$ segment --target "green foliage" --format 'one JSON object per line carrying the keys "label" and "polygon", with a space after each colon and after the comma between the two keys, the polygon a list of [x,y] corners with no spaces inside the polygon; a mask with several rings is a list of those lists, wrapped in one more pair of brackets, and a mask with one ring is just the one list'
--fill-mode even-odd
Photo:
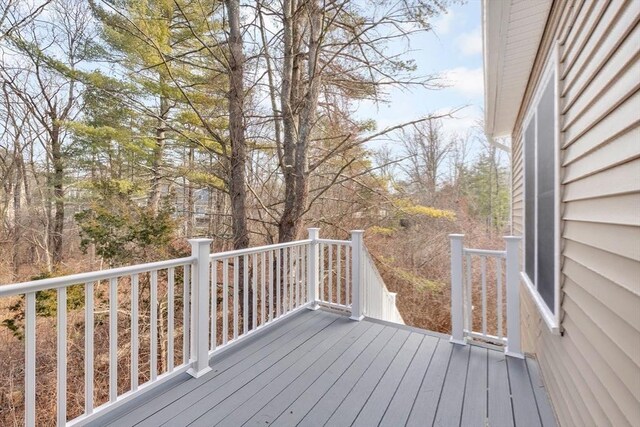
{"label": "green foliage", "polygon": [[484,221],[487,226],[497,231],[502,231],[508,225],[510,209],[509,178],[508,170],[491,158],[490,152],[480,157],[468,174],[467,178],[466,193],[469,200],[469,208],[472,216]]}
{"label": "green foliage", "polygon": [[372,226],[367,229],[367,233],[372,234],[379,235],[387,237],[391,236],[395,233],[396,229],[394,228],[383,227],[377,226]]}
{"label": "green foliage", "polygon": [[144,260],[155,254],[164,254],[173,236],[176,226],[175,222],[172,216],[173,212],[167,203],[163,203],[156,216],[147,208],[139,206],[131,199],[136,190],[135,186],[116,181],[104,181],[96,183],[96,190],[102,196],[93,203],[90,208],[76,214],[75,218],[80,228],[81,246],[85,253],[90,244],[95,244],[96,254],[102,257],[112,265],[120,265],[138,260]]}
{"label": "green foliage", "polygon": [[393,201],[394,205],[400,212],[413,216],[425,217],[437,219],[445,219],[450,221],[454,221],[456,217],[454,211],[439,209],[431,207],[415,204],[411,200],[402,198]]}
{"label": "green foliage", "polygon": [[[11,317],[6,318],[0,324],[10,330],[15,337],[21,340],[24,338],[25,302],[25,295],[21,295],[15,303],[8,306],[8,310],[11,314]],[[36,315],[47,318],[56,317],[58,306],[56,288],[36,292]],[[72,310],[81,309],[84,305],[84,300],[85,294],[83,285],[72,285],[67,288],[67,310]],[[31,278],[31,280],[39,280],[54,277],[51,273],[44,272]]]}

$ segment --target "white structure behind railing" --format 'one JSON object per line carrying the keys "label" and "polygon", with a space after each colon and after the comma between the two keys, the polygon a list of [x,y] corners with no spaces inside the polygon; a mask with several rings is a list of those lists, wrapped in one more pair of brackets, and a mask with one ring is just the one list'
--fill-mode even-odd
{"label": "white structure behind railing", "polygon": [[367,249],[363,247],[363,280],[362,280],[364,291],[364,315],[366,316],[403,324],[405,324],[396,306],[396,293],[389,292],[372,258]]}
{"label": "white structure behind railing", "polygon": [[[80,425],[181,373],[187,372],[196,378],[210,371],[209,359],[218,352],[304,308],[316,309],[321,305],[351,313],[353,319],[359,320],[366,316],[394,322],[404,323],[395,305],[395,294],[388,291],[371,257],[363,245],[363,231],[352,231],[351,240],[319,239],[319,229],[309,229],[309,239],[298,241],[210,254],[211,239],[191,239],[192,255],[185,258],[22,283],[0,286],[0,298],[25,296],[25,424],[32,427],[36,422],[36,292],[55,289],[57,293],[57,425]],[[67,290],[73,286],[82,286],[84,294],[84,413],[67,422]],[[102,300],[96,301],[96,295],[105,295],[108,308],[108,401],[96,404],[94,387],[96,382],[94,329],[97,324],[95,309]],[[129,315],[130,353],[125,359],[118,351],[123,343],[118,343],[118,317]],[[130,383],[125,385],[119,369],[127,360]],[[148,329],[143,330],[139,320],[148,317]],[[148,366],[141,366],[143,353],[147,360]],[[118,300],[121,294],[128,295],[127,300]],[[141,352],[141,342],[150,347]]]}
{"label": "white structure behind railing", "polygon": [[[506,354],[517,357],[522,357],[520,345],[519,280],[519,264],[518,253],[519,237],[505,237],[506,247],[504,251],[465,248],[463,244],[464,235],[454,234],[449,236],[451,241],[451,305],[452,343],[465,344],[468,339],[477,340],[497,345],[504,346]],[[474,268],[478,266],[478,260],[480,268],[479,275]],[[494,277],[494,281],[488,282],[488,276]],[[506,322],[506,334],[504,329]]]}

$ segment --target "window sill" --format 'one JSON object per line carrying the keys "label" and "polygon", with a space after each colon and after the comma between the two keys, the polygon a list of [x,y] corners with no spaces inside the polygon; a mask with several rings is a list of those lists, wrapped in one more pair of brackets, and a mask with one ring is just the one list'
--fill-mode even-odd
{"label": "window sill", "polygon": [[546,304],[529,279],[525,272],[521,272],[521,277],[533,300],[538,309],[539,312],[551,334],[556,335],[561,335],[560,325],[558,319],[549,309]]}

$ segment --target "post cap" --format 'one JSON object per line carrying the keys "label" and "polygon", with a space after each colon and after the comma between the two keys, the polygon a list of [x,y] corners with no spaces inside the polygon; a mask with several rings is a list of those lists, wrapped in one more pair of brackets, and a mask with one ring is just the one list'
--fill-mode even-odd
{"label": "post cap", "polygon": [[207,238],[194,238],[192,239],[188,239],[188,242],[192,244],[196,244],[209,243],[213,242],[213,239]]}
{"label": "post cap", "polygon": [[523,238],[520,236],[504,236],[504,239],[508,241],[519,241]]}
{"label": "post cap", "polygon": [[465,235],[463,234],[449,234],[449,237],[453,239],[460,239],[464,238]]}

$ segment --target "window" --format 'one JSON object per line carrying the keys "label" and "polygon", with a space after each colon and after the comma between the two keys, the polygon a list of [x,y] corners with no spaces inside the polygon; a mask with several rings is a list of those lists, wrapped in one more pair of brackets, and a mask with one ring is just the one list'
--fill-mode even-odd
{"label": "window", "polygon": [[547,72],[529,113],[524,132],[524,166],[525,182],[524,186],[525,196],[524,219],[524,278],[545,320],[552,331],[557,332],[559,325],[559,256],[558,227],[559,223],[558,178],[558,149],[556,75],[555,69],[550,68]]}

